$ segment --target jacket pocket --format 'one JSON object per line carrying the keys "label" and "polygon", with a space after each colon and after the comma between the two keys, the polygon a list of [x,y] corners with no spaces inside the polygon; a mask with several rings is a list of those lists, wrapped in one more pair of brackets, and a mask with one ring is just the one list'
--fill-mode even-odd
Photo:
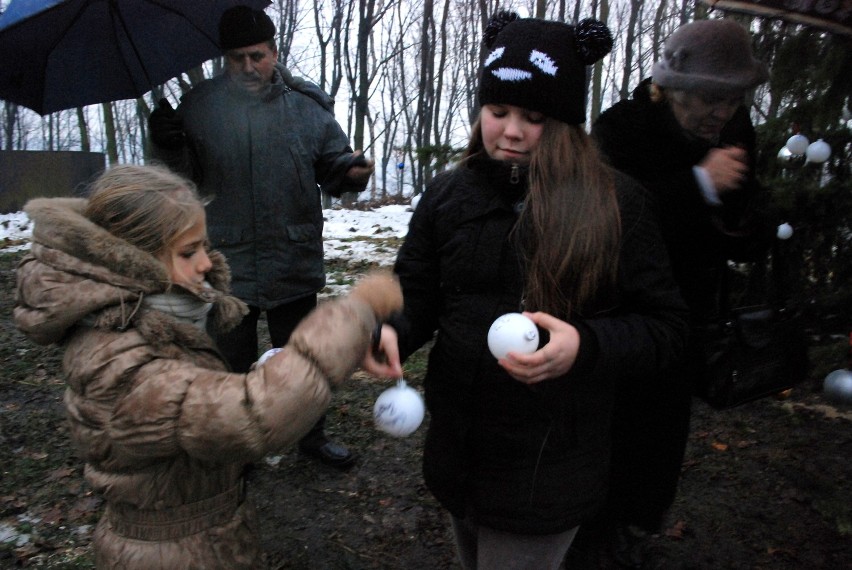
{"label": "jacket pocket", "polygon": [[320,240],[319,232],[316,226],[308,223],[309,224],[293,224],[287,226],[287,234],[290,241],[298,243],[303,243]]}
{"label": "jacket pocket", "polygon": [[254,240],[253,231],[249,228],[245,228],[237,226],[211,225],[208,228],[208,237],[213,249],[220,249],[227,246],[240,244]]}

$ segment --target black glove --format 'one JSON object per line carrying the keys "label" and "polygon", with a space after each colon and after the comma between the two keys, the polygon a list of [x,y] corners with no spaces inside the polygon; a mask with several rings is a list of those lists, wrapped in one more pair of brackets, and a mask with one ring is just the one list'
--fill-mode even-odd
{"label": "black glove", "polygon": [[166,99],[161,99],[158,104],[157,108],[151,112],[148,121],[151,141],[159,147],[169,150],[176,150],[181,148],[184,144],[185,136],[183,129],[183,120],[177,114]]}

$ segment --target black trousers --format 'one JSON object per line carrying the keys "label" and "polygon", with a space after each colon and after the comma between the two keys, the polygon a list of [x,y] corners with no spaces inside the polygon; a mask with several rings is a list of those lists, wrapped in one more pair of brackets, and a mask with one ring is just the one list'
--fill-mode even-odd
{"label": "black trousers", "polygon": [[[215,339],[218,347],[234,372],[248,372],[258,358],[259,347],[258,326],[262,310],[255,306],[249,306],[249,312],[235,328],[225,333],[216,335]],[[296,326],[317,306],[317,295],[313,294],[265,311],[272,347],[280,347],[285,345]],[[317,437],[324,437],[325,415],[323,415],[309,432],[301,440],[306,443]]]}

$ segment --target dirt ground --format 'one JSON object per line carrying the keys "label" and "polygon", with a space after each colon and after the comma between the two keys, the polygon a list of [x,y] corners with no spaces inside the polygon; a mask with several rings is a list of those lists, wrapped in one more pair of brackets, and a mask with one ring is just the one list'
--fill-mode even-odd
{"label": "dirt ground", "polygon": [[[652,538],[651,548],[660,569],[852,569],[852,409],[829,406],[820,391],[823,376],[843,362],[843,340],[812,336],[812,379],[794,390],[787,400],[768,399],[720,412],[696,400],[680,490],[664,532]],[[458,569],[446,515],[423,485],[419,461],[426,424],[408,438],[395,439],[373,429],[372,404],[389,384],[359,374],[335,393],[327,422],[329,433],[359,453],[357,465],[346,473],[317,464],[294,451],[266,457],[249,474],[250,495],[260,513],[263,546],[271,569]],[[82,469],[68,442],[61,401],[63,388],[57,349],[33,346],[17,332],[11,322],[16,254],[0,254],[0,545],[0,568],[93,568],[89,539],[102,505],[82,480]],[[407,364],[406,378],[415,388],[421,388],[425,349]]]}

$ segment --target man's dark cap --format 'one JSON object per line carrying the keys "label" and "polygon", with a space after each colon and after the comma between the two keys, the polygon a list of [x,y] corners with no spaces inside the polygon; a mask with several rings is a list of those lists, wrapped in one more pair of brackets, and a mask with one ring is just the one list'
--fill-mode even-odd
{"label": "man's dark cap", "polygon": [[220,46],[223,51],[254,45],[273,39],[276,31],[275,26],[270,17],[263,10],[255,10],[245,5],[238,5],[225,11],[221,17],[219,26]]}

